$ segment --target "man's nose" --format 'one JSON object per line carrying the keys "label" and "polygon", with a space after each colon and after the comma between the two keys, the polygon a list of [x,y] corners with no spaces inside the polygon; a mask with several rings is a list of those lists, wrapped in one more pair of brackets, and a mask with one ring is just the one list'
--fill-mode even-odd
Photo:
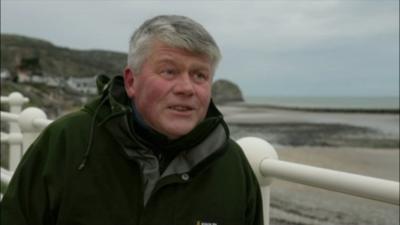
{"label": "man's nose", "polygon": [[193,95],[194,91],[193,83],[192,81],[189,73],[182,73],[177,80],[175,85],[174,88],[174,92],[177,94],[186,95],[188,96]]}

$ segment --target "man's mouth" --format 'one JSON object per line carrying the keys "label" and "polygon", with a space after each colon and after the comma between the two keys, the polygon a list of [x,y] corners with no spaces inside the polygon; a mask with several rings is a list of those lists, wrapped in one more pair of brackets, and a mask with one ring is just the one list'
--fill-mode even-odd
{"label": "man's mouth", "polygon": [[189,106],[179,105],[173,105],[175,106],[171,106],[167,108],[180,112],[184,112],[193,110],[194,108]]}

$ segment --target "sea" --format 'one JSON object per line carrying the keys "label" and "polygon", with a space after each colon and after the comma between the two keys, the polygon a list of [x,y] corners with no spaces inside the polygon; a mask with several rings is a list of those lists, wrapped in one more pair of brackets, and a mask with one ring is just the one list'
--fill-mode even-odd
{"label": "sea", "polygon": [[268,97],[254,96],[245,96],[244,98],[246,103],[252,104],[281,106],[286,107],[312,108],[333,109],[381,109],[396,110],[400,108],[400,100],[398,96],[384,97],[304,97],[272,96]]}

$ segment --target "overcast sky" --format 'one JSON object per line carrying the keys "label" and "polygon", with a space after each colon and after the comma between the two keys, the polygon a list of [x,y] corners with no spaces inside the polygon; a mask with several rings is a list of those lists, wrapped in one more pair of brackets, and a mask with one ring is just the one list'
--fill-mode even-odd
{"label": "overcast sky", "polygon": [[65,47],[81,49],[100,49],[127,52],[129,38],[132,33],[144,20],[159,14],[178,14],[188,16],[203,24],[215,38],[223,53],[223,59],[217,71],[216,78],[228,79],[237,83],[246,96],[399,96],[399,0],[335,0],[231,1],[141,1],[70,0],[66,1],[54,0],[50,1],[38,0],[1,0],[1,32],[19,34],[48,40],[54,44]]}

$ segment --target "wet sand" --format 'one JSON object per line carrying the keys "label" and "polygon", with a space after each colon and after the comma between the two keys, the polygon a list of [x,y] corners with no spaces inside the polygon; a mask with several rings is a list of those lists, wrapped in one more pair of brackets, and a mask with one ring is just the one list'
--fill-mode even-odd
{"label": "wet sand", "polygon": [[[230,126],[232,137],[236,139],[247,136],[256,136],[267,140],[275,147],[280,159],[293,162],[354,173],[385,179],[399,181],[399,114],[359,113],[311,112],[295,111],[262,107],[247,107],[235,106],[218,106]],[[275,179],[271,189],[271,225],[300,225],[304,224],[327,225],[335,224],[386,225],[399,224],[399,206],[379,202],[289,182]]]}

